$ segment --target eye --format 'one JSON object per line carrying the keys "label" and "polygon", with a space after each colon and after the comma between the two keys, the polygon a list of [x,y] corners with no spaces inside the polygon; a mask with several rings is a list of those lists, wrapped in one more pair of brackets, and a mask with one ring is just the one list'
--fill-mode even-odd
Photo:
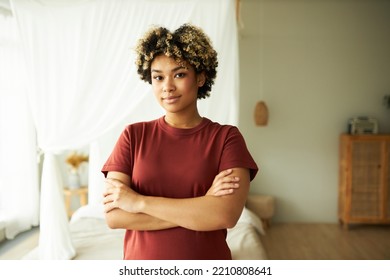
{"label": "eye", "polygon": [[160,81],[164,78],[161,76],[158,75],[151,77],[155,80]]}
{"label": "eye", "polygon": [[177,78],[181,78],[185,77],[186,73],[181,72],[179,73],[178,73],[174,76]]}

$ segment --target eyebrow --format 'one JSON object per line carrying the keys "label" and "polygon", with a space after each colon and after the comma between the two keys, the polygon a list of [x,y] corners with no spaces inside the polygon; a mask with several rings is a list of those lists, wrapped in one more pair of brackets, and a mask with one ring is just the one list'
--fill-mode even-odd
{"label": "eyebrow", "polygon": [[[171,70],[171,72],[175,72],[181,69],[188,69],[188,67],[180,66],[178,66]],[[151,69],[151,73],[152,72],[162,73],[164,71],[156,69]]]}

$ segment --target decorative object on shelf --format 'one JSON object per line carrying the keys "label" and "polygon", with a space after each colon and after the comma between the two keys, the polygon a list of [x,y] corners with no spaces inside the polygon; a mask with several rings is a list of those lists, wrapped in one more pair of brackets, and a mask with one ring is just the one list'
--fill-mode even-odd
{"label": "decorative object on shelf", "polygon": [[83,186],[81,187],[76,189],[66,188],[64,190],[65,200],[65,204],[68,216],[70,218],[74,212],[72,208],[72,204],[71,201],[73,196],[75,196],[79,201],[79,206],[85,206],[88,202],[88,188],[87,186]]}
{"label": "decorative object on shelf", "polygon": [[88,156],[82,154],[78,154],[78,153],[74,151],[70,153],[66,159],[66,162],[70,167],[68,179],[68,187],[71,189],[76,189],[80,187],[81,186],[80,179],[79,169],[80,165],[84,162],[88,162],[89,158]]}
{"label": "decorative object on shelf", "polygon": [[68,187],[71,189],[75,189],[80,188],[81,185],[80,180],[80,176],[78,170],[71,168],[68,175]]}
{"label": "decorative object on shelf", "polygon": [[258,126],[266,126],[268,123],[268,119],[269,115],[268,108],[265,102],[264,101],[260,101],[256,103],[254,115],[255,123]]}
{"label": "decorative object on shelf", "polygon": [[378,134],[378,123],[377,119],[369,117],[363,116],[360,117],[350,118],[348,125],[348,130],[349,134]]}

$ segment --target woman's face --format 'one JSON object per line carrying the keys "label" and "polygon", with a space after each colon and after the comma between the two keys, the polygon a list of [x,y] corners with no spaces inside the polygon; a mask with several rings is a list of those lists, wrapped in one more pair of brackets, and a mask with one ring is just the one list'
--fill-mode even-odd
{"label": "woman's face", "polygon": [[197,109],[197,93],[199,87],[203,86],[205,78],[204,73],[197,74],[192,66],[188,64],[180,65],[172,58],[164,55],[160,55],[153,59],[151,66],[152,87],[156,98],[161,106],[169,113],[190,113]]}

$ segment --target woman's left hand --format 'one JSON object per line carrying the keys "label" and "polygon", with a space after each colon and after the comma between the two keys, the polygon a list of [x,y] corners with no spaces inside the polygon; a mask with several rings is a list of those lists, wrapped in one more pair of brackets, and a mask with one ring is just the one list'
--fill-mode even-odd
{"label": "woman's left hand", "polygon": [[103,200],[105,214],[116,208],[119,208],[128,212],[134,213],[138,213],[139,206],[141,202],[140,198],[143,197],[139,194],[130,188],[131,187],[124,184],[118,180],[108,178],[105,181],[105,186],[106,188],[103,194],[104,197]]}
{"label": "woman's left hand", "polygon": [[228,169],[221,172],[215,177],[212,185],[209,189],[206,194],[206,196],[223,196],[233,194],[235,190],[239,188],[239,184],[240,178],[235,176],[231,176],[231,175],[233,171],[232,169]]}

